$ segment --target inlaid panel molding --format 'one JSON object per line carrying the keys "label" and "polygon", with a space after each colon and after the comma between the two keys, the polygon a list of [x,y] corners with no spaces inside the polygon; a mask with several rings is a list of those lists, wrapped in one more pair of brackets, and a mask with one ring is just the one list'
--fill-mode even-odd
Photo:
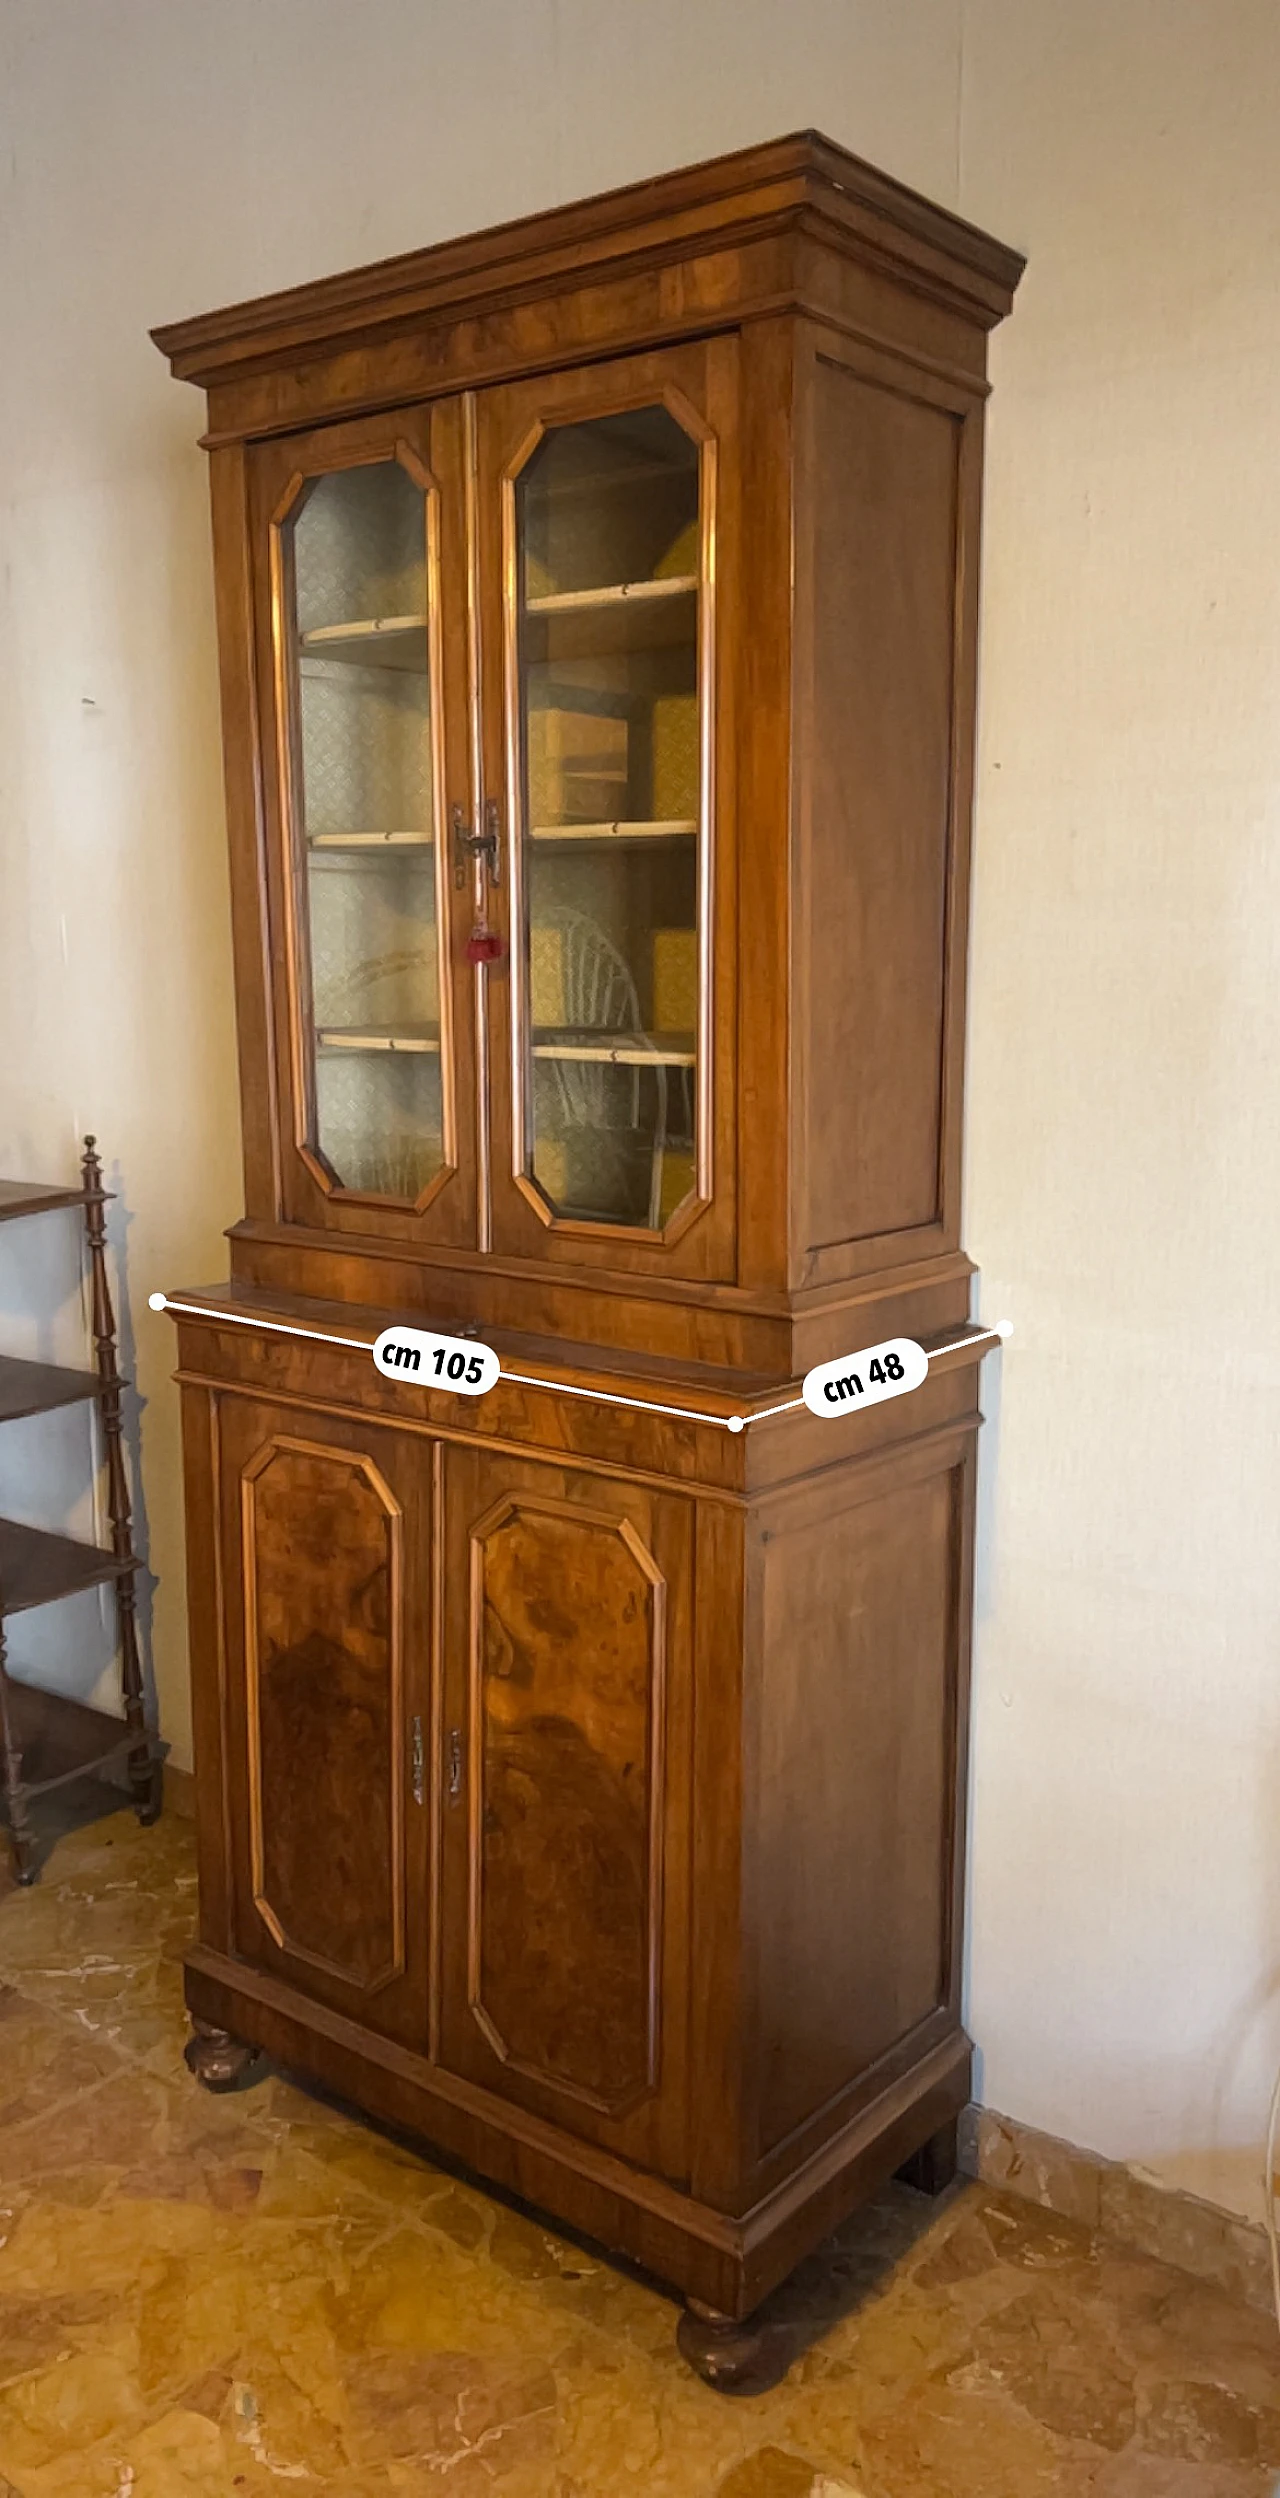
{"label": "inlaid panel molding", "polygon": [[[371,1457],[284,1434],[271,1437],[254,1454],[241,1475],[244,1648],[251,1895],[257,1914],[279,1950],[368,1995],[375,1994],[406,1973],[404,1783],[403,1510]],[[335,1677],[335,1695],[351,1717],[363,1704],[336,1684],[343,1658],[360,1653],[345,1643],[360,1639],[370,1663],[385,1655],[385,1703],[379,1712],[365,1700],[371,1750],[384,1749],[387,1886],[381,1913],[365,1892],[365,1931],[381,1926],[386,1944],[366,1966],[355,1966],[290,1929],[290,1909],[271,1898],[269,1828],[280,1858],[284,1813],[278,1801],[267,1814],[263,1721],[268,1701],[263,1646],[263,1594],[288,1622],[290,1562],[296,1562],[316,1469],[343,1482],[343,1503],[352,1519],[373,1528],[362,1551],[355,1533],[329,1552],[327,1577],[313,1584],[315,1625],[283,1655],[301,1661],[309,1685],[329,1666]],[[292,1460],[314,1471],[289,1488],[274,1516],[266,1513],[270,1472]],[[337,1763],[339,1795],[352,1796],[351,1764]],[[376,1829],[377,1797],[371,1794],[359,1801]],[[289,1500],[299,1502],[296,1520],[289,1518]],[[344,1636],[341,1644],[328,1637],[335,1626]]]}
{"label": "inlaid panel molding", "polygon": [[[668,1588],[663,1572],[629,1519],[584,1504],[521,1492],[501,1497],[471,1527],[469,1567],[467,1989],[470,2014],[494,2055],[510,2070],[616,2120],[657,2092],[660,2066]],[[492,1839],[521,1860],[528,1925],[535,1938],[540,1910],[558,1922],[578,1904],[583,1962],[574,1972],[592,2004],[593,2055],[581,2038],[554,2063],[528,2043],[554,2024],[554,2006],[521,1991],[525,1936],[504,1931],[501,1910],[486,1914],[486,1845]],[[493,1689],[505,1682],[515,1691],[502,1740],[493,1741]],[[521,1602],[528,1577],[516,1538],[539,1549],[541,1568],[532,1602]],[[627,1910],[639,1911],[638,1950],[627,1958]],[[641,1809],[630,1802],[629,1781],[643,1769]],[[560,1964],[572,1963],[574,1938],[560,1931]],[[575,1644],[575,1603],[591,1627]],[[503,1786],[503,1807],[494,1806],[491,1786]],[[495,1980],[505,1988],[505,2006],[494,2002]],[[511,2032],[522,2018],[528,2027],[525,2042]],[[643,1763],[623,1756],[643,1748]]]}

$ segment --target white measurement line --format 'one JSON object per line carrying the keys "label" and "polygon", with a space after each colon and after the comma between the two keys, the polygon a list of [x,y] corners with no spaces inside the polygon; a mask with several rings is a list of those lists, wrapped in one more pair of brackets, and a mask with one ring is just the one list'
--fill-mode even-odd
{"label": "white measurement line", "polygon": [[743,1429],[748,1418],[735,1415],[730,1417],[644,1400],[632,1399],[613,1392],[591,1391],[554,1380],[533,1378],[503,1369],[499,1375],[505,1380],[566,1395],[623,1406],[646,1413],[660,1414],[712,1424],[737,1432]]}
{"label": "white measurement line", "polygon": [[[236,1313],[178,1301],[158,1292],[149,1296],[149,1306],[156,1311],[170,1310],[198,1316],[214,1324],[236,1323],[368,1353],[373,1352],[369,1341],[346,1338],[269,1319],[257,1314]],[[562,1394],[630,1407],[634,1410],[689,1419],[741,1432],[746,1418],[739,1416],[726,1417],[691,1409],[630,1398],[610,1392],[591,1391],[551,1379],[540,1379],[502,1369],[498,1376],[509,1381]]]}
{"label": "white measurement line", "polygon": [[1013,1333],[1013,1322],[1001,1321],[979,1333],[931,1350],[927,1358],[931,1361],[951,1352],[970,1348],[980,1342],[990,1339],[1006,1340]]}
{"label": "white measurement line", "polygon": [[[930,1362],[948,1353],[969,1348],[989,1339],[1004,1340],[1012,1331],[1012,1323],[1005,1321],[976,1335],[957,1340],[953,1343],[932,1349],[926,1357]],[[804,1407],[806,1399],[802,1396],[757,1412],[745,1419],[751,1423]]]}
{"label": "white measurement line", "polygon": [[[498,1375],[511,1383],[596,1402],[604,1402],[643,1413],[692,1420],[739,1434],[752,1423],[804,1407],[804,1397],[792,1399],[750,1415],[723,1415],[646,1400],[635,1399],[613,1392],[590,1390],[561,1381],[512,1372],[503,1368]],[[365,1340],[347,1338],[246,1313],[237,1313],[174,1300],[159,1291],[149,1296],[149,1306],[155,1311],[176,1311],[200,1317],[216,1325],[237,1323],[371,1354],[372,1346]],[[934,1349],[927,1355],[930,1361],[989,1340],[1004,1340],[1012,1331],[1012,1322],[1003,1321],[978,1333]]]}

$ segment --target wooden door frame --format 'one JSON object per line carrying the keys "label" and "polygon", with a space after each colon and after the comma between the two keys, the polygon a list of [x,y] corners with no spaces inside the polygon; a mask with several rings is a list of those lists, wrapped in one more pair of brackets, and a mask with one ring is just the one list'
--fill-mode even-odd
{"label": "wooden door frame", "polygon": [[[732,334],[525,379],[476,393],[476,569],[480,624],[477,657],[485,788],[502,792],[503,875],[500,902],[507,948],[491,1001],[489,1194],[493,1245],[501,1253],[629,1276],[676,1276],[731,1283],[736,1273],[737,1033],[734,706],[739,633],[739,339]],[[704,822],[699,864],[699,1048],[698,1193],[678,1208],[662,1234],[556,1216],[525,1174],[518,1106],[522,1080],[517,1046],[523,970],[523,861],[513,522],[515,484],[537,442],[557,424],[663,405],[700,446],[704,593],[699,624],[700,727]]]}
{"label": "wooden door frame", "polygon": [[[464,659],[446,625],[465,597],[466,547],[462,401],[456,396],[265,441],[248,453],[247,490],[256,705],[261,722],[263,834],[256,867],[264,946],[277,1148],[274,1218],[348,1237],[459,1248],[475,1244],[477,1180],[473,1106],[478,1088],[473,998],[461,971],[464,912],[455,888],[450,824],[454,807],[469,808],[471,788],[470,688]],[[314,1143],[313,1077],[304,1029],[309,953],[300,903],[301,833],[296,795],[298,751],[297,695],[285,662],[289,557],[284,531],[310,479],[395,459],[424,492],[427,524],[428,655],[438,972],[441,1020],[442,1162],[414,1207],[346,1185],[322,1162]]]}

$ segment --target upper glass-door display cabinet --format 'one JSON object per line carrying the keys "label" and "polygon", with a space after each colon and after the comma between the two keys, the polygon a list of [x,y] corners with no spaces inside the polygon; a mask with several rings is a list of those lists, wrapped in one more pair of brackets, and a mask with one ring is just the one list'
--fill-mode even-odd
{"label": "upper glass-door display cabinet", "polygon": [[516,643],[509,679],[512,778],[519,816],[513,924],[513,1088],[517,1166],[559,1220],[658,1232],[697,1185],[703,1114],[700,1080],[705,979],[703,635],[707,572],[705,471],[710,454],[660,403],[542,429],[508,491],[508,593]]}
{"label": "upper glass-door display cabinet", "polygon": [[441,819],[436,495],[427,475],[402,445],[394,455],[292,481],[273,524],[275,632],[287,840],[291,849],[290,944],[292,1045],[301,1148],[328,1189],[416,1205],[450,1159],[449,992],[442,952],[436,840]]}

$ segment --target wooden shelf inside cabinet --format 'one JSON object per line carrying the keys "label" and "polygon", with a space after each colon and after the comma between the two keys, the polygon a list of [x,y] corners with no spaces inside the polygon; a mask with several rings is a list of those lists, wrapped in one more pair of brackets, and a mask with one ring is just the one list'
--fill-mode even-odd
{"label": "wooden shelf inside cabinet", "polygon": [[[122,1450],[121,1381],[117,1358],[116,1325],[107,1273],[104,1208],[109,1201],[93,1136],[85,1139],[79,1189],[0,1180],[0,1221],[77,1206],[84,1222],[89,1261],[95,1370],[67,1367],[0,1356],[0,1424],[92,1400],[102,1415],[111,1545],[90,1544],[21,1522],[0,1518],[0,1802],[7,1820],[15,1877],[24,1886],[36,1879],[36,1859],[28,1808],[30,1799],[85,1775],[126,1761],[133,1800],[144,1824],[158,1818],[163,1749],[147,1731],[136,1623],[135,1577],[138,1565],[132,1542],[131,1507]],[[122,1717],[116,1718],[20,1681],[9,1670],[3,1624],[14,1615],[105,1585],[115,1588],[120,1638]]]}
{"label": "wooden shelf inside cabinet", "polygon": [[318,1028],[316,1035],[318,1046],[326,1050],[364,1051],[438,1056],[440,1049],[439,1031],[433,1027],[371,1025]]}
{"label": "wooden shelf inside cabinet", "polygon": [[558,662],[630,651],[693,645],[696,629],[697,577],[619,584],[602,590],[553,594],[525,601],[523,623],[530,659]]}
{"label": "wooden shelf inside cabinet", "polygon": [[313,628],[299,635],[299,647],[305,659],[345,662],[352,665],[423,672],[426,665],[426,615],[412,615],[383,618],[360,619]]}
{"label": "wooden shelf inside cabinet", "polygon": [[587,1031],[535,1031],[531,1052],[535,1059],[634,1066],[693,1066],[697,1060],[693,1034],[657,1034]]}
{"label": "wooden shelf inside cabinet", "polygon": [[413,831],[390,831],[386,832],[345,832],[308,835],[307,848],[311,853],[356,854],[362,857],[409,852],[430,853],[434,848],[432,837]]}
{"label": "wooden shelf inside cabinet", "polygon": [[694,818],[662,821],[622,821],[533,826],[529,839],[540,844],[572,844],[597,843],[616,848],[686,840],[696,835],[697,823]]}
{"label": "wooden shelf inside cabinet", "polygon": [[630,607],[696,594],[699,584],[696,574],[627,582],[540,595],[526,601],[526,612],[531,616],[545,616],[618,608],[625,602]]}

